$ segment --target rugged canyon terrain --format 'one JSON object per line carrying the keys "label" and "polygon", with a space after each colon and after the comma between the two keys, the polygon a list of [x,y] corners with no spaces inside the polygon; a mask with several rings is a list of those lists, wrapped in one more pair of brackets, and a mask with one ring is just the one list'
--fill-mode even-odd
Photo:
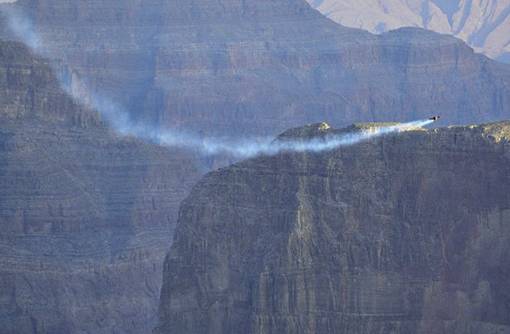
{"label": "rugged canyon terrain", "polygon": [[312,8],[303,0],[266,0],[252,1],[230,0],[169,1],[157,0],[96,1],[74,0],[19,0],[13,5],[2,5],[10,19],[10,27],[47,57],[61,60],[73,70],[68,82],[75,95],[106,96],[135,119],[159,128],[174,128],[206,135],[274,135],[290,127],[327,120],[334,126],[343,126],[358,121],[411,120],[442,112],[445,124],[468,123],[503,119],[510,116],[510,68],[476,54],[460,40],[417,29],[403,29],[379,36],[335,24]]}
{"label": "rugged canyon terrain", "polygon": [[510,63],[510,0],[504,0],[362,0],[307,0],[310,4],[335,21],[346,26],[364,29],[376,33],[380,33],[406,26],[420,27],[441,33],[454,35],[464,40],[477,51],[504,62]]}
{"label": "rugged canyon terrain", "polygon": [[[419,29],[404,29],[380,35],[338,25],[310,7],[304,0],[205,0],[189,1],[167,0],[19,0],[15,3],[0,5],[0,38],[25,42],[0,42],[0,333],[150,333],[156,324],[164,257],[170,247],[179,205],[204,169],[231,159],[199,156],[196,151],[162,147],[130,136],[122,136],[106,120],[108,115],[129,115],[133,122],[155,131],[170,128],[203,137],[256,137],[275,134],[298,125],[327,120],[337,127],[356,121],[412,120],[442,114],[442,124],[478,122],[510,118],[510,67],[475,53],[462,40]],[[285,305],[266,305],[268,294],[285,292],[276,281],[284,279],[274,273],[257,283],[250,278],[274,271],[276,261],[281,261],[284,275],[303,267],[282,261],[284,254],[271,236],[284,243],[298,213],[303,218],[304,238],[312,221],[303,205],[334,204],[326,210],[341,211],[353,232],[370,204],[368,215],[393,219],[414,233],[411,218],[424,208],[392,203],[409,179],[401,180],[398,189],[375,178],[386,187],[371,198],[357,182],[342,185],[343,179],[334,179],[341,188],[328,188],[331,197],[305,204],[311,185],[306,173],[334,173],[338,152],[325,155],[290,155],[252,160],[220,171],[202,181],[182,207],[181,228],[172,254],[187,257],[185,242],[189,239],[192,256],[202,256],[195,268],[167,260],[166,286],[161,302],[161,331],[179,328],[183,333],[204,330],[237,333],[240,312],[246,312],[260,325],[242,324],[242,329],[278,333],[304,327],[302,320],[292,320]],[[395,272],[396,282],[409,290],[416,285],[407,286],[398,269],[409,263],[430,264],[430,271],[405,273],[423,283],[450,284],[437,261],[436,240],[384,239],[398,234],[382,228],[380,243],[388,243],[382,267],[372,268],[373,254],[363,255],[363,234],[354,234],[353,259],[342,254],[349,290],[321,302],[337,314],[343,300],[348,301],[345,313],[382,314],[380,302],[388,300],[354,284],[358,267],[384,277],[371,279],[386,283],[386,271]],[[204,253],[209,246],[234,248],[246,242],[235,260],[243,261],[255,299],[246,303],[244,280],[233,296],[206,289],[232,273],[224,261],[219,268]],[[234,215],[221,218],[226,226],[234,219],[263,222],[260,226],[253,225],[253,239],[242,229],[230,231],[234,239],[223,245],[209,239],[203,212],[212,212],[211,220],[216,223],[216,200]],[[428,147],[427,140],[441,145],[424,152],[423,161],[417,159],[416,166],[447,166],[441,139],[459,131],[459,138],[482,129],[461,128],[452,131],[426,132],[405,136],[414,145]],[[250,176],[250,192],[282,188],[264,198],[246,193],[244,174],[239,176],[239,193],[206,184],[253,163],[264,168]],[[306,277],[313,289],[296,284],[294,314],[324,312],[326,306],[312,304],[302,294],[325,293],[320,286],[337,281]],[[377,163],[366,170],[376,176],[380,171],[398,180],[380,154],[395,158],[408,146],[397,138],[395,148],[373,144],[361,146]],[[500,313],[506,300],[485,298],[485,277],[479,295],[495,312],[480,316],[482,329],[507,328]],[[431,252],[397,260],[389,252],[418,240]],[[224,323],[209,323],[196,308],[195,297],[200,299],[199,309],[222,307],[230,312]],[[292,245],[288,261],[308,261],[307,249]],[[419,295],[391,314],[410,311],[418,319]],[[272,248],[262,265],[242,252]],[[212,189],[211,202],[203,208],[192,202],[205,189]],[[497,175],[471,173],[466,188],[481,177],[492,182]],[[460,152],[458,165],[446,167],[453,176],[454,167],[470,168]],[[487,158],[504,144],[487,143]],[[431,288],[429,305],[445,295]],[[295,192],[298,175],[303,199],[296,200]],[[279,230],[272,236],[265,227],[273,221]],[[427,180],[428,198],[438,184]],[[341,163],[360,163],[351,148],[351,159]],[[456,152],[456,146],[447,141],[446,151]],[[211,272],[201,271],[207,263],[216,266]],[[343,242],[333,247],[348,253]],[[430,176],[424,171],[411,181]],[[339,192],[358,196],[347,200]],[[478,313],[469,305],[461,311]],[[173,294],[182,287],[182,300]],[[326,192],[319,183],[317,196]],[[321,215],[318,206],[309,215]],[[229,280],[219,284],[227,290]],[[204,230],[192,230],[196,223]]]}
{"label": "rugged canyon terrain", "polygon": [[28,333],[134,333],[149,333],[154,325],[161,282],[162,263],[176,219],[178,205],[198,176],[194,156],[178,150],[171,150],[130,138],[120,138],[104,126],[97,113],[79,105],[62,90],[47,62],[33,56],[25,46],[11,42],[0,42],[0,330],[1,334]]}
{"label": "rugged canyon terrain", "polygon": [[[510,256],[510,122],[485,125],[411,131],[321,153],[285,153],[272,157],[262,157],[245,161],[209,174],[197,184],[181,208],[174,242],[165,264],[158,333],[228,334],[241,333],[347,333],[351,334],[392,333],[510,333]],[[319,124],[285,132],[279,139],[321,137],[328,134],[360,131],[377,125],[360,125],[338,131]]]}

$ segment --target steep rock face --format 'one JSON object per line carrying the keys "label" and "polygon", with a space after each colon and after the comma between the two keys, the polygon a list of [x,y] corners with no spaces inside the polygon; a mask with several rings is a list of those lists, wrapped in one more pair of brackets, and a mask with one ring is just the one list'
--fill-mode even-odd
{"label": "steep rock face", "polygon": [[77,127],[83,127],[92,126],[99,127],[101,123],[97,114],[75,103],[66,93],[61,90],[58,82],[47,61],[33,56],[21,43],[6,42],[2,41],[0,52],[0,76],[1,84],[0,97],[2,104],[0,116],[5,123],[22,124],[27,121],[42,121],[49,124],[53,123],[64,126]]}
{"label": "steep rock face", "polygon": [[452,34],[462,39],[477,50],[493,58],[510,63],[510,0],[388,0],[367,0],[363,1],[349,0],[307,0],[310,4],[335,21],[346,26],[364,29],[375,33],[379,33],[406,26],[420,27],[442,33]]}
{"label": "steep rock face", "polygon": [[[274,134],[292,126],[326,120],[337,126],[356,121],[421,118],[441,110],[450,124],[501,119],[509,116],[510,77],[509,68],[475,54],[462,42],[453,38],[411,29],[405,29],[379,36],[335,24],[308,6],[304,0],[222,1],[203,0],[190,2],[153,0],[107,1],[57,0],[19,0],[9,13],[19,31],[46,55],[61,59],[73,69],[70,80],[84,82],[91,90],[86,93],[79,84],[75,89],[78,94],[104,94],[132,114],[134,118],[157,126],[184,129],[209,135]],[[30,31],[31,24],[36,34]]]}
{"label": "steep rock face", "polygon": [[[510,333],[510,286],[507,278],[510,273],[510,149],[510,122],[488,125],[412,131],[322,153],[308,154],[289,153],[249,160],[211,173],[198,183],[181,207],[175,238],[165,264],[158,333],[364,333]],[[336,131],[320,124],[314,130],[310,127],[287,132],[282,138],[306,138],[313,134],[322,135]],[[355,126],[350,131],[367,127]]]}
{"label": "steep rock face", "polygon": [[96,113],[79,105],[63,92],[46,62],[33,56],[23,45],[10,42],[0,42],[0,324],[0,333],[149,333],[155,324],[163,261],[176,219],[178,205],[198,175],[194,158],[187,153],[163,148],[128,138],[119,138],[106,129]]}

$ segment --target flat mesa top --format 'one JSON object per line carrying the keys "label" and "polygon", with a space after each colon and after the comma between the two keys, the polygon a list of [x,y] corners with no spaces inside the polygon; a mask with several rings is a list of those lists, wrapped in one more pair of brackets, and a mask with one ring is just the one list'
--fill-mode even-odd
{"label": "flat mesa top", "polygon": [[[341,133],[352,132],[372,130],[380,128],[391,127],[406,124],[406,122],[367,122],[365,123],[355,123],[350,126],[344,128],[336,129],[335,129],[330,132],[335,133]],[[416,126],[417,127],[412,129],[421,130],[426,130],[426,129],[422,127]]]}
{"label": "flat mesa top", "polygon": [[[405,124],[405,122],[377,122],[355,123],[347,127],[336,129],[331,127],[328,123],[322,122],[307,125],[287,130],[277,138],[281,140],[286,140],[294,138],[303,139],[338,134],[343,134],[353,132],[362,131]],[[510,121],[502,121],[491,123],[478,125],[456,126],[451,126],[444,128],[433,128],[429,130],[425,127],[416,127],[416,131],[451,132],[478,134],[498,142],[503,141],[510,141]]]}
{"label": "flat mesa top", "polygon": [[355,123],[349,126],[337,129],[333,128],[326,122],[316,123],[303,126],[287,130],[278,137],[279,139],[300,138],[307,138],[318,137],[326,135],[347,133],[373,129],[378,128],[394,126],[401,124],[406,124],[403,122],[377,122]]}

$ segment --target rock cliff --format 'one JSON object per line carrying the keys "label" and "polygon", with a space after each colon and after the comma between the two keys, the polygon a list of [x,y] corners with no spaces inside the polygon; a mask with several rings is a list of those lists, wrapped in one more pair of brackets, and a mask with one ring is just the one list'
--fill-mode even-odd
{"label": "rock cliff", "polygon": [[108,131],[96,113],[78,104],[62,91],[48,63],[34,56],[21,44],[1,41],[0,49],[0,334],[24,333],[149,333],[155,324],[162,271],[162,264],[176,219],[178,205],[197,177],[196,162],[189,154],[176,150],[170,150],[129,138],[121,138]]}
{"label": "rock cliff", "polygon": [[428,116],[441,110],[447,123],[464,123],[490,121],[506,118],[510,115],[510,68],[476,54],[460,40],[416,29],[403,29],[380,36],[337,25],[314,10],[303,0],[272,0],[248,1],[232,0],[166,1],[160,0],[96,1],[74,0],[20,0],[9,8],[18,30],[47,56],[61,59],[73,69],[71,78],[85,83],[91,90],[87,93],[78,84],[77,94],[104,94],[130,112],[134,118],[158,126],[201,132],[205,135],[273,135],[293,126],[327,120],[335,127],[357,121],[409,120]]}
{"label": "rock cliff", "polygon": [[[510,122],[485,125],[410,131],[327,152],[308,154],[286,153],[277,156],[256,158],[210,173],[198,183],[181,206],[175,238],[165,264],[158,333],[258,333],[347,333],[351,334],[392,333],[510,333],[510,259]],[[285,132],[282,138],[301,138],[339,131],[321,124]],[[378,125],[373,124],[352,127],[341,131],[357,131]]]}

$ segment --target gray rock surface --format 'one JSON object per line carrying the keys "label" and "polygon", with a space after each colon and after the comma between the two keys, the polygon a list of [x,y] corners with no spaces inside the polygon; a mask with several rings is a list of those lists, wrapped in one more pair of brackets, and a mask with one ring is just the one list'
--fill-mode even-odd
{"label": "gray rock surface", "polygon": [[75,103],[60,87],[47,62],[35,57],[22,44],[0,41],[0,334],[49,333],[55,334],[84,333],[150,333],[155,323],[161,282],[162,264],[175,223],[179,203],[199,175],[194,157],[182,151],[168,149],[129,138],[118,137],[104,126],[96,113]]}
{"label": "gray rock surface", "polygon": [[19,0],[15,6],[19,16],[26,19],[22,29],[29,38],[30,22],[38,36],[38,44],[42,52],[50,57],[61,59],[73,69],[73,78],[90,86],[90,92],[84,92],[81,85],[76,85],[76,94],[102,94],[108,96],[132,114],[134,118],[156,126],[183,129],[207,135],[274,135],[290,127],[327,120],[334,126],[343,126],[356,121],[408,120],[426,117],[441,111],[445,124],[480,122],[509,118],[510,112],[510,68],[476,54],[461,41],[455,38],[415,29],[403,29],[379,36],[337,25],[314,10],[303,0],[266,0],[252,1],[230,0],[167,1],[159,0],[96,1],[74,0]]}
{"label": "gray rock surface", "polygon": [[[175,238],[165,264],[158,333],[202,334],[267,333],[343,333],[348,334],[397,333],[510,333],[510,193],[510,122],[487,125],[412,131],[322,153],[305,154],[289,153],[253,159],[210,173],[198,183],[181,207]],[[281,138],[306,138],[338,131],[320,124],[286,132]],[[356,125],[342,131],[356,131],[377,125]]]}

